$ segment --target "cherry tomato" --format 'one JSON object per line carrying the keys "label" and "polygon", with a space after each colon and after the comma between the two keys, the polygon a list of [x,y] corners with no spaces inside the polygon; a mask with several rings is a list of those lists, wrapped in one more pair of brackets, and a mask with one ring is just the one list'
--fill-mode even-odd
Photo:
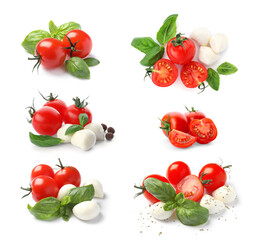
{"label": "cherry tomato", "polygon": [[169,135],[169,139],[172,145],[179,148],[186,148],[194,144],[195,143],[197,138],[190,135],[186,133],[176,130],[172,130]]}
{"label": "cherry tomato", "polygon": [[189,166],[185,163],[181,161],[175,161],[177,162],[173,162],[168,168],[166,174],[166,176],[170,183],[176,188],[177,184],[186,176],[191,174],[191,172]]}
{"label": "cherry tomato", "polygon": [[197,201],[201,199],[204,193],[204,188],[200,180],[197,176],[193,175],[189,175],[184,178],[177,184],[176,191],[177,194],[181,192],[184,194],[185,198],[195,201]]}
{"label": "cherry tomato", "polygon": [[193,136],[197,138],[197,142],[201,144],[206,144],[214,140],[217,136],[217,129],[214,123],[211,119],[207,118],[202,118],[204,119],[195,119],[190,122],[189,127],[189,133]]}
{"label": "cherry tomato", "polygon": [[68,32],[64,37],[62,41],[63,42],[63,46],[66,48],[67,54],[71,57],[78,57],[83,58],[87,56],[91,52],[92,46],[92,41],[89,35],[83,31],[78,29],[76,29]]}
{"label": "cherry tomato", "polygon": [[66,56],[66,51],[61,41],[57,39],[51,38],[47,38],[42,40],[37,44],[35,52],[35,56],[34,58],[38,60],[37,66],[41,65],[48,69],[55,68],[60,66],[64,63]]}
{"label": "cherry tomato", "polygon": [[75,103],[75,104],[68,106],[65,113],[64,118],[64,122],[67,124],[79,124],[79,115],[82,113],[86,113],[88,116],[88,121],[86,125],[92,122],[92,114],[90,110],[86,107],[88,103],[83,100],[82,103],[78,97],[75,98],[73,98],[73,100]]}
{"label": "cherry tomato", "polygon": [[193,61],[191,61],[183,66],[181,70],[181,80],[184,85],[189,88],[195,88],[202,84],[207,78],[208,74],[207,70],[205,66],[197,62]]}
{"label": "cherry tomato", "polygon": [[56,165],[62,168],[56,172],[54,176],[54,179],[57,184],[59,188],[59,189],[64,185],[68,184],[72,184],[76,186],[77,187],[79,187],[81,180],[81,176],[79,172],[75,167],[71,166],[63,166],[59,158],[59,161],[60,165]]}
{"label": "cherry tomato", "polygon": [[59,188],[57,184],[54,179],[48,176],[41,175],[43,176],[39,176],[33,179],[31,183],[31,189],[32,197],[36,202],[44,198],[49,197],[55,197],[56,199],[59,189]]}
{"label": "cherry tomato", "polygon": [[161,122],[161,129],[162,129],[164,134],[168,137],[170,132],[174,129],[177,130],[187,133],[188,131],[188,125],[187,120],[184,114],[177,112],[170,112],[166,114],[165,114],[162,119]]}
{"label": "cherry tomato", "polygon": [[44,164],[40,164],[36,166],[32,169],[31,176],[31,180],[32,180],[36,177],[43,175],[48,176],[52,178],[54,177],[54,170],[48,165]]}
{"label": "cherry tomato", "polygon": [[155,63],[154,68],[152,71],[151,79],[154,84],[160,87],[167,87],[173,84],[176,80],[178,76],[178,70],[174,63],[167,59],[160,59]]}
{"label": "cherry tomato", "polygon": [[168,42],[166,50],[168,56],[171,61],[179,65],[183,65],[189,63],[193,58],[195,54],[196,50],[194,42],[191,39],[184,37],[181,36],[181,33],[178,33],[175,38],[173,38]]}
{"label": "cherry tomato", "polygon": [[185,113],[185,117],[187,118],[188,125],[192,120],[196,119],[199,119],[206,118],[205,114],[194,109],[194,108],[193,106],[191,110],[190,111],[187,107],[185,108],[189,111]]}

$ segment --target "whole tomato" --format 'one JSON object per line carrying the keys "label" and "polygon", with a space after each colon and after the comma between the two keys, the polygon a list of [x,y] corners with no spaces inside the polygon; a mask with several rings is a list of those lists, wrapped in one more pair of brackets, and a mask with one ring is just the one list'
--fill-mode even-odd
{"label": "whole tomato", "polygon": [[197,119],[201,119],[206,117],[205,114],[199,111],[194,109],[194,107],[190,108],[192,109],[190,111],[186,106],[187,112],[185,113],[186,119],[187,117],[188,125],[192,120]]}
{"label": "whole tomato", "polygon": [[181,161],[175,161],[177,162],[173,162],[168,168],[166,174],[166,176],[170,183],[176,188],[177,184],[186,176],[191,174],[191,171],[188,165],[185,163]]}
{"label": "whole tomato", "polygon": [[32,169],[31,176],[31,180],[32,180],[36,177],[43,175],[48,176],[52,178],[54,177],[54,170],[48,165],[44,164],[40,164],[36,166]]}

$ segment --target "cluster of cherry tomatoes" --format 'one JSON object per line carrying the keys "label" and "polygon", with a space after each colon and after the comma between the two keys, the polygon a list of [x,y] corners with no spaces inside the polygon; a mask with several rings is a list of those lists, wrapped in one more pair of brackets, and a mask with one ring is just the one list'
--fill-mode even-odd
{"label": "cluster of cherry tomatoes", "polygon": [[75,167],[71,166],[63,166],[63,165],[59,158],[59,165],[55,165],[61,168],[55,172],[54,172],[53,168],[48,165],[44,164],[40,164],[34,167],[31,172],[31,177],[30,175],[31,181],[30,188],[21,188],[30,192],[23,197],[25,197],[31,193],[33,199],[37,202],[44,198],[49,197],[53,197],[57,198],[58,193],[61,187],[67,184],[72,184],[79,188],[81,181],[81,176],[79,172]]}
{"label": "cluster of cherry tomatoes", "polygon": [[211,119],[206,117],[204,113],[198,111],[193,108],[184,114],[177,112],[170,112],[164,115],[161,121],[161,128],[163,132],[169,139],[172,145],[179,148],[186,148],[192,145],[196,142],[201,144],[205,144],[209,143],[214,140],[217,136],[217,129],[214,123]]}

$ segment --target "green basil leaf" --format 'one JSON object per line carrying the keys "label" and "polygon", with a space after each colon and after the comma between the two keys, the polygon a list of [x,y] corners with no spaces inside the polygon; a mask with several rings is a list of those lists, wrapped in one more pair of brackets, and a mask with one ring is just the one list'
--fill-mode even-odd
{"label": "green basil leaf", "polygon": [[84,126],[88,121],[88,115],[85,113],[81,113],[83,114],[79,114],[79,122],[81,126]]}
{"label": "green basil leaf", "polygon": [[70,196],[64,196],[62,200],[61,201],[61,206],[68,205],[71,201],[71,200]]}
{"label": "green basil leaf", "polygon": [[146,54],[150,51],[155,47],[160,47],[152,38],[148,37],[143,37],[139,38],[134,38],[132,42],[131,41],[131,45],[142,52]]}
{"label": "green basil leaf", "polygon": [[27,35],[22,43],[23,48],[28,52],[31,54],[35,54],[35,49],[38,43],[42,40],[46,38],[52,37],[50,36],[52,35],[48,32],[43,30],[36,30],[31,32]]}
{"label": "green basil leaf", "polygon": [[64,142],[64,140],[50,136],[46,135],[36,135],[30,132],[29,134],[30,140],[32,143],[38,146],[43,147],[47,147],[54,146],[60,144]]}
{"label": "green basil leaf", "polygon": [[176,36],[177,27],[176,22],[178,15],[179,14],[173,14],[166,18],[166,19],[161,27],[157,33],[157,39],[159,43],[163,45],[168,42],[174,37]]}
{"label": "green basil leaf", "polygon": [[175,201],[169,201],[167,202],[166,202],[164,206],[163,205],[163,209],[166,211],[169,211],[175,209],[178,205],[179,204]]}
{"label": "green basil leaf", "polygon": [[83,127],[79,125],[75,124],[76,125],[70,125],[72,126],[68,127],[65,133],[65,135],[69,135],[74,133],[82,129]]}
{"label": "green basil leaf", "polygon": [[50,197],[42,199],[38,202],[32,207],[29,205],[28,204],[28,209],[32,215],[34,215],[37,219],[44,220],[51,220],[56,218],[60,216],[60,208],[61,204],[60,201],[53,197]]}
{"label": "green basil leaf", "polygon": [[64,221],[68,221],[70,218],[72,214],[72,212],[71,208],[67,205],[62,205],[60,208],[60,215]]}
{"label": "green basil leaf", "polygon": [[140,60],[141,65],[151,67],[149,66],[153,66],[157,61],[163,57],[164,52],[164,48],[162,45],[161,47],[157,46],[153,48],[152,47],[151,51],[149,51],[141,61]]}
{"label": "green basil leaf", "polygon": [[144,181],[144,186],[146,190],[156,198],[163,202],[174,201],[176,196],[176,192],[172,186],[168,183],[165,183],[157,179],[153,178],[149,178]]}
{"label": "green basil leaf", "polygon": [[182,223],[185,225],[191,226],[195,226],[203,224],[207,222],[208,221],[209,213],[208,209],[203,207],[197,202],[187,199],[185,199],[183,203],[179,205],[178,206],[176,209],[176,213],[177,217],[180,221]]}
{"label": "green basil leaf", "polygon": [[86,58],[84,59],[83,59],[88,66],[88,67],[92,67],[97,65],[101,62],[95,58]]}
{"label": "green basil leaf", "polygon": [[229,75],[234,73],[238,71],[238,68],[232,64],[228,62],[226,62],[222,63],[217,69],[217,72],[220,74],[225,75]]}
{"label": "green basil leaf", "polygon": [[67,22],[69,23],[65,23],[59,26],[58,29],[57,33],[55,37],[60,40],[62,40],[65,35],[66,34],[70,31],[76,29],[81,29],[81,28],[80,24],[73,22]]}
{"label": "green basil leaf", "polygon": [[184,194],[181,192],[177,194],[175,198],[175,200],[177,203],[178,204],[182,204],[184,202],[185,198]]}
{"label": "green basil leaf", "polygon": [[93,198],[95,193],[94,188],[92,184],[84,186],[80,187],[77,187],[72,189],[68,192],[67,196],[69,196],[71,201],[70,202],[68,205],[72,208],[77,204],[84,201],[89,201]]}
{"label": "green basil leaf", "polygon": [[76,77],[83,79],[89,79],[90,77],[90,72],[88,67],[86,63],[82,58],[77,57],[73,57],[71,58],[65,62],[66,68],[69,73]]}
{"label": "green basil leaf", "polygon": [[206,81],[212,89],[213,89],[217,91],[219,90],[220,81],[220,77],[218,73],[213,69],[212,68],[208,68],[208,75]]}
{"label": "green basil leaf", "polygon": [[49,22],[49,30],[51,34],[52,38],[53,37],[57,34],[58,30],[58,28],[54,23],[52,20]]}

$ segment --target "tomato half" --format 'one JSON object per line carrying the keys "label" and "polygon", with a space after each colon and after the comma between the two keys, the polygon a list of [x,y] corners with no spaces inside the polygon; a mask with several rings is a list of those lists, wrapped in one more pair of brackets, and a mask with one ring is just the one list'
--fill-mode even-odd
{"label": "tomato half", "polygon": [[193,175],[189,175],[184,178],[177,184],[176,191],[177,194],[181,192],[184,194],[185,198],[195,201],[197,201],[201,199],[204,193],[204,188],[200,180],[197,176]]}
{"label": "tomato half", "polygon": [[181,70],[181,80],[184,85],[189,88],[195,88],[199,86],[203,82],[207,79],[208,73],[206,67],[198,62],[193,61],[184,65]]}
{"label": "tomato half", "polygon": [[167,87],[173,84],[176,80],[178,76],[178,70],[174,63],[167,59],[160,59],[155,63],[154,68],[152,71],[152,75],[151,78],[153,83],[158,86],[163,87]]}
{"label": "tomato half", "polygon": [[195,143],[197,138],[190,135],[186,133],[176,130],[172,130],[169,135],[169,139],[172,145],[179,148],[186,148],[194,144]]}
{"label": "tomato half", "polygon": [[194,109],[194,108],[193,106],[191,110],[190,111],[187,107],[185,108],[189,111],[185,113],[185,117],[187,118],[188,125],[192,120],[196,119],[199,119],[206,118],[205,114],[201,112]]}
{"label": "tomato half", "polygon": [[196,50],[194,42],[191,39],[184,37],[181,36],[181,33],[178,33],[175,38],[173,38],[168,42],[166,50],[168,56],[171,61],[179,65],[183,65],[189,63],[193,58],[195,54]]}
{"label": "tomato half", "polygon": [[189,166],[185,163],[181,161],[175,161],[177,162],[173,162],[168,168],[166,174],[166,176],[170,183],[176,188],[177,184],[185,177],[188,175],[192,174],[191,173]]}
{"label": "tomato half", "polygon": [[54,170],[48,165],[44,164],[40,164],[36,166],[32,169],[31,176],[31,180],[32,180],[36,177],[43,175],[48,176],[52,178],[54,177]]}
{"label": "tomato half", "polygon": [[211,119],[207,118],[202,118],[204,119],[194,119],[189,125],[189,133],[193,136],[197,138],[197,142],[201,144],[206,144],[214,140],[217,136],[217,129],[214,123]]}

